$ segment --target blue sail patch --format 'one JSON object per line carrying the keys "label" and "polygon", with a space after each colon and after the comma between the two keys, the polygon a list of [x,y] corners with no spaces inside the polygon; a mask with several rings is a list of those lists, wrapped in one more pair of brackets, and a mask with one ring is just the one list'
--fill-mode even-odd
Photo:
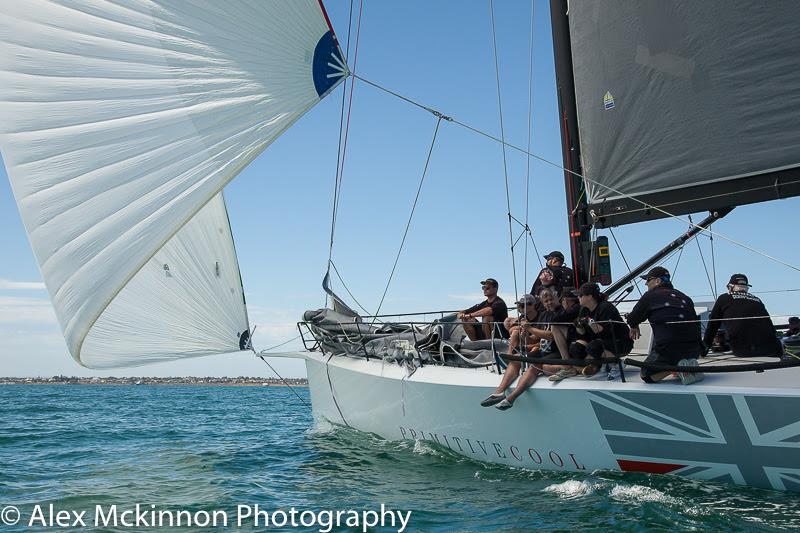
{"label": "blue sail patch", "polygon": [[333,32],[329,31],[324,34],[315,47],[313,61],[313,79],[316,91],[321,98],[339,82],[343,78],[349,74],[349,70],[346,63],[342,57]]}

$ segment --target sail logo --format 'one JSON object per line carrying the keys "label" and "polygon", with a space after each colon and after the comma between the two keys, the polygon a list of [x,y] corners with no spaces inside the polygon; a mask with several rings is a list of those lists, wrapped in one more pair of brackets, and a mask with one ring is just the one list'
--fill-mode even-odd
{"label": "sail logo", "polygon": [[615,107],[615,103],[614,98],[610,92],[611,91],[607,91],[603,97],[603,101],[604,109],[609,110],[614,108]]}
{"label": "sail logo", "polygon": [[800,397],[741,396],[704,394],[626,393],[598,392],[589,392],[589,399],[605,438],[621,470],[676,474],[694,478],[785,490],[800,490]]}

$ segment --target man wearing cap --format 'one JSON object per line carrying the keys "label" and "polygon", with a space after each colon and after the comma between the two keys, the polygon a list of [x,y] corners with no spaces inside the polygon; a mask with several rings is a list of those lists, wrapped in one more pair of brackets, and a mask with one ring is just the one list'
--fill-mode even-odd
{"label": "man wearing cap", "polygon": [[542,273],[548,269],[553,272],[554,279],[552,284],[560,294],[563,288],[575,286],[573,270],[564,265],[564,256],[562,252],[558,251],[553,251],[543,257],[546,259],[546,266],[540,272],[535,280],[531,290],[531,294],[538,294],[539,286],[542,285]]}
{"label": "man wearing cap", "polygon": [[[684,359],[695,359],[690,364],[694,364],[697,358],[703,354],[704,348],[701,342],[700,323],[691,298],[673,287],[668,269],[658,266],[651,269],[646,275],[640,276],[645,282],[648,290],[639,300],[627,317],[631,340],[640,338],[639,324],[648,319],[652,329],[653,341],[651,351],[645,362],[675,366]],[[657,382],[672,374],[668,371],[656,371],[642,367],[641,374],[642,380],[648,383]],[[699,381],[701,374],[697,372],[693,375],[688,373],[680,376],[684,383]]]}
{"label": "man wearing cap", "polygon": [[734,356],[780,356],[783,352],[782,346],[776,336],[776,331],[762,300],[748,292],[750,285],[745,274],[732,274],[727,287],[729,293],[720,295],[712,309],[704,336],[704,341],[708,344],[712,341],[722,323],[724,325]]}
{"label": "man wearing cap", "polygon": [[800,318],[795,316],[788,319],[789,329],[784,333],[784,337],[790,337],[800,335]]}
{"label": "man wearing cap", "polygon": [[[480,283],[486,300],[458,313],[456,318],[464,322],[463,327],[469,339],[473,341],[477,340],[490,339],[492,335],[492,328],[496,325],[502,338],[508,338],[508,332],[503,324],[508,315],[507,305],[498,295],[498,282],[492,278],[488,278]],[[483,323],[478,325],[478,319]]]}

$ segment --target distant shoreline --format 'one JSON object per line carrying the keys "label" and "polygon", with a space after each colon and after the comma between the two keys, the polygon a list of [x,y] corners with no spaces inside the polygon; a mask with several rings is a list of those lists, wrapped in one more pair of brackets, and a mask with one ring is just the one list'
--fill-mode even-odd
{"label": "distant shoreline", "polygon": [[210,386],[280,386],[306,387],[308,383],[306,378],[291,378],[284,381],[274,378],[246,377],[242,376],[233,378],[223,377],[79,377],[55,376],[46,378],[40,377],[32,378],[10,377],[0,377],[0,385],[147,385]]}

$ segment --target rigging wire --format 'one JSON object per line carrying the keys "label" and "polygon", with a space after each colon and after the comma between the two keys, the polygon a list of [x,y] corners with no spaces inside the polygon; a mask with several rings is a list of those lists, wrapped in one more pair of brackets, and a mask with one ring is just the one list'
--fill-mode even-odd
{"label": "rigging wire", "polygon": [[[642,209],[648,209],[656,211],[670,218],[689,224],[694,227],[698,227],[702,233],[716,236],[735,245],[771,260],[796,271],[800,272],[800,267],[792,264],[716,231],[698,226],[690,222],[685,218],[671,213],[661,207],[652,205],[634,196],[622,192],[608,185],[601,183],[578,172],[566,168],[561,164],[548,159],[477,128],[452,117],[448,117],[451,122],[488,139],[495,141],[553,167],[582,179],[604,189],[643,205]],[[426,106],[376,83],[359,76],[352,74],[352,75],[370,86],[436,115],[440,115],[440,112]],[[692,199],[694,201],[700,201],[730,194],[730,193]],[[749,189],[749,191],[775,187],[773,185]],[[800,183],[800,179],[785,184]]]}
{"label": "rigging wire", "polygon": [[[715,292],[715,288],[708,270],[702,249],[698,238],[695,238],[700,256],[704,269],[712,294]],[[691,215],[688,216],[690,224],[693,224]]]}
{"label": "rigging wire", "polygon": [[496,32],[493,4],[493,0],[489,0],[489,5],[491,25],[494,60],[496,78],[497,96],[502,147],[503,164],[505,187],[509,233],[509,237],[515,293],[515,302],[519,296],[516,271],[516,264],[514,250],[514,239],[513,235],[511,206],[507,164],[506,147],[504,129],[500,79],[498,57],[497,53]]}
{"label": "rigging wire", "polygon": [[368,315],[371,313],[363,306],[360,303],[349,289],[340,273],[339,273],[338,269],[333,261],[328,264],[333,267],[334,272],[341,283],[347,293],[351,297],[358,307]]}
{"label": "rigging wire", "polygon": [[[612,237],[628,271],[629,275],[632,271],[619,243],[614,233],[613,229],[609,228]],[[634,285],[641,297],[643,294],[641,289],[639,286],[639,279],[634,278]]]}
{"label": "rigging wire", "polygon": [[[428,152],[420,181],[416,193],[399,248],[395,258],[394,263],[376,311],[375,315],[379,314],[396,270],[411,224],[420,196],[421,192],[427,173],[432,154],[443,117],[438,116],[432,139]],[[374,323],[375,319],[371,322]]]}
{"label": "rigging wire", "polygon": [[679,252],[677,260],[675,265],[673,268],[672,272],[671,279],[674,280],[682,257],[685,245],[685,244],[679,247],[680,252]]}
{"label": "rigging wire", "polygon": [[299,395],[299,393],[279,374],[265,358],[265,357],[255,352],[257,357],[261,359],[279,379],[283,382],[285,386],[289,388],[302,404],[309,408],[311,407],[307,401]]}
{"label": "rigging wire", "polygon": [[[343,85],[340,118],[335,175],[331,225],[327,271],[330,272],[330,262],[332,258],[336,220],[337,216],[338,196],[340,189],[340,165],[342,157],[342,143],[344,126],[348,77],[344,78]],[[350,41],[352,24],[353,0],[350,1],[347,36],[345,50],[345,62],[350,53]],[[328,296],[326,292],[326,306]]]}
{"label": "rigging wire", "polygon": [[[525,228],[533,241],[533,237],[529,227],[529,201],[530,179],[530,158],[532,130],[533,98],[532,83],[533,79],[534,39],[535,1],[531,1],[531,14],[529,40],[528,77],[528,113],[527,136],[526,173],[525,196]],[[528,288],[528,239],[526,239],[524,249],[523,276],[523,287]],[[541,258],[538,258],[538,250],[537,257],[541,266]]]}
{"label": "rigging wire", "polygon": [[713,287],[712,292],[715,299],[717,298],[717,276],[715,258],[715,250],[713,234],[709,236],[710,240],[711,254],[712,269],[713,279]]}
{"label": "rigging wire", "polygon": [[[354,75],[350,85],[349,99],[347,105],[346,119],[344,123],[344,131],[342,135],[342,118],[340,118],[339,149],[337,155],[337,163],[332,214],[327,273],[329,273],[332,262],[332,257],[336,223],[337,219],[345,164],[354,89],[356,79]],[[352,71],[354,74],[357,66],[361,23],[363,11],[363,0],[360,0],[356,29],[356,35],[354,47],[354,59]],[[348,33],[346,46],[349,53],[352,18],[352,0],[350,6],[350,21],[348,25]],[[346,79],[343,89],[341,117],[345,116],[345,109]],[[326,307],[328,302],[326,293]]]}

